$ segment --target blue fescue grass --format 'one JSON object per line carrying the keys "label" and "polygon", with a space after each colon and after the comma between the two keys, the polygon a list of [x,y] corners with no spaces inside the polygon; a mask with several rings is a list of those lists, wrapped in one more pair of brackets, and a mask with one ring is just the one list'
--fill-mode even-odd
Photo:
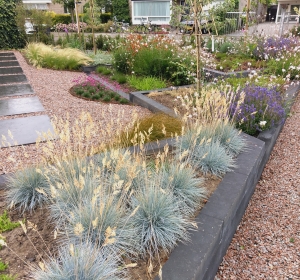
{"label": "blue fescue grass", "polygon": [[135,213],[130,219],[130,222],[137,231],[137,235],[136,237],[139,243],[139,247],[138,250],[142,257],[150,257],[150,259],[157,257],[161,252],[168,253],[176,246],[177,242],[183,241],[187,241],[189,237],[188,229],[192,227],[191,222],[182,215],[178,204],[170,191],[161,189],[154,181],[150,181],[147,185],[132,198],[131,203],[132,208]]}
{"label": "blue fescue grass", "polygon": [[219,141],[206,141],[200,145],[197,145],[190,156],[189,160],[192,165],[195,168],[199,170],[205,174],[209,173],[219,177],[223,176],[226,173],[230,171],[235,167],[234,163],[234,159],[228,154],[225,148],[221,145]]}
{"label": "blue fescue grass", "polygon": [[[84,203],[78,203],[78,205],[68,216],[65,227],[71,242],[77,244],[87,240],[98,247],[105,246],[113,253],[129,255],[135,255],[138,253],[134,249],[136,241],[133,237],[135,232],[128,222],[125,206],[120,199],[118,202],[113,195],[108,196],[103,194],[103,190],[99,190],[91,201],[87,201]],[[113,241],[106,244],[107,240],[107,232],[108,228],[114,230]],[[76,228],[80,225],[81,230],[80,234]]]}
{"label": "blue fescue grass", "polygon": [[162,177],[161,181],[162,185],[161,187],[166,190],[170,190],[173,194],[176,201],[180,207],[181,211],[183,215],[192,216],[195,212],[200,206],[203,199],[206,198],[206,194],[207,192],[204,186],[204,178],[196,178],[196,171],[192,168],[184,164],[173,162],[167,165],[164,165],[158,175]]}
{"label": "blue fescue grass", "polygon": [[11,207],[15,207],[19,211],[23,213],[26,211],[33,211],[37,207],[42,207],[48,200],[50,189],[48,182],[46,178],[43,174],[43,170],[39,170],[33,167],[31,167],[18,171],[9,177],[8,176],[7,186],[6,199],[8,203]]}
{"label": "blue fescue grass", "polygon": [[51,218],[59,223],[64,220],[69,213],[76,209],[78,204],[84,201],[91,201],[94,195],[94,190],[98,187],[101,180],[101,174],[96,173],[96,168],[86,160],[80,159],[73,159],[75,160],[67,161],[57,162],[55,166],[50,166],[47,175],[48,180],[51,184],[51,194],[53,202],[50,206],[51,214]]}
{"label": "blue fescue grass", "polygon": [[89,243],[84,243],[75,247],[71,244],[68,244],[59,250],[58,259],[51,259],[45,266],[45,270],[40,269],[36,269],[32,277],[37,280],[110,280],[122,280],[126,278],[124,270],[120,269],[117,257],[109,252],[109,254],[103,249],[98,248]]}
{"label": "blue fescue grass", "polygon": [[215,125],[211,125],[203,127],[194,128],[187,131],[182,137],[179,143],[178,142],[178,147],[182,150],[187,150],[192,149],[196,146],[200,144],[203,140],[207,140],[211,139],[213,141],[217,140],[226,148],[227,152],[235,156],[237,155],[246,148],[246,141],[242,136],[240,131],[234,127],[234,125],[228,122],[219,122]]}

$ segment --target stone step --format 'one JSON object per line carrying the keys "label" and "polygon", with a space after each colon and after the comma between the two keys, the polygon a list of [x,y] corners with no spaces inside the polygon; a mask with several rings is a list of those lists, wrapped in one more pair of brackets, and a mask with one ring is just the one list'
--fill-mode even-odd
{"label": "stone step", "polygon": [[4,68],[0,68],[0,75],[11,74],[16,74],[23,73],[23,71],[21,67],[6,67]]}
{"label": "stone step", "polygon": [[0,57],[5,56],[15,56],[13,52],[0,52]]}
{"label": "stone step", "polygon": [[12,61],[17,60],[15,56],[0,56],[0,61]]}
{"label": "stone step", "polygon": [[18,84],[14,85],[0,85],[0,99],[1,97],[14,96],[23,95],[34,94],[34,92],[30,85],[31,84]]}
{"label": "stone step", "polygon": [[4,84],[17,83],[27,82],[27,79],[25,75],[23,74],[20,74],[16,75],[10,75],[0,76],[0,84]]}
{"label": "stone step", "polygon": [[[37,116],[20,118],[4,120],[0,121],[0,146],[1,148],[5,147],[23,145],[36,143],[39,138],[38,132],[42,133],[43,132],[51,132],[53,135],[53,128],[49,118],[46,114],[41,116]],[[4,135],[6,139],[4,142],[2,135]],[[9,135],[11,132],[13,140]]]}
{"label": "stone step", "polygon": [[44,111],[44,108],[39,100],[40,99],[36,96],[32,97],[30,97],[20,98],[10,99],[0,100],[0,116],[9,116],[29,113],[40,112]]}
{"label": "stone step", "polygon": [[0,67],[7,67],[16,66],[20,66],[17,60],[12,60],[14,61],[0,61]]}

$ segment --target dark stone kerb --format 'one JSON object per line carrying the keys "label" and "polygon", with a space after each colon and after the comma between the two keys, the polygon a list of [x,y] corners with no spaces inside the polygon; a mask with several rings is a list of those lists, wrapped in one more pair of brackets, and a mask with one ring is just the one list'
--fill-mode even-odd
{"label": "dark stone kerb", "polygon": [[173,117],[178,117],[173,110],[146,96],[148,94],[154,91],[162,92],[165,91],[169,91],[174,90],[180,88],[186,88],[193,87],[193,85],[188,85],[186,86],[182,86],[171,88],[173,87],[167,88],[159,89],[147,91],[141,91],[133,92],[129,93],[129,98],[131,102],[138,105],[148,109],[153,112],[158,113],[163,113],[169,115]]}

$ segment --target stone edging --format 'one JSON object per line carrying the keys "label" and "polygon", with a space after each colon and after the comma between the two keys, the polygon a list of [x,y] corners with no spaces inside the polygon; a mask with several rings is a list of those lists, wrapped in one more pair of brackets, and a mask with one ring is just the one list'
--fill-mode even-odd
{"label": "stone edging", "polygon": [[[203,280],[213,280],[235,232],[246,209],[254,191],[265,165],[268,160],[277,138],[285,122],[277,127],[259,134],[258,138],[243,134],[248,144],[248,148],[237,156],[236,163],[237,167],[233,171],[226,174],[216,190],[211,196],[195,220],[198,225],[198,230],[192,232],[190,240],[187,244],[179,244],[172,252],[168,260],[164,265],[162,271],[163,280]],[[146,145],[146,150],[150,153],[162,149],[167,142],[172,147],[175,139],[167,139],[159,144],[155,143],[150,143]],[[287,91],[290,100],[299,91],[300,86],[295,87],[290,87]],[[5,175],[0,175],[0,189],[5,187]]]}

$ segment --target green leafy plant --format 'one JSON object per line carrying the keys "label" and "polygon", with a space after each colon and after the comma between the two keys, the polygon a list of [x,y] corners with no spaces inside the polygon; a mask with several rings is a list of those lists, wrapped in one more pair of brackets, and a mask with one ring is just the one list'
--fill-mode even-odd
{"label": "green leafy plant", "polygon": [[130,85],[138,90],[148,90],[164,88],[166,87],[166,83],[162,80],[158,78],[152,77],[138,77],[134,75],[130,75],[132,76],[128,76],[128,82]]}
{"label": "green leafy plant", "polygon": [[11,222],[6,211],[4,211],[4,212],[0,217],[0,233],[7,231],[9,231],[15,228],[20,226],[21,225],[17,222]]}

